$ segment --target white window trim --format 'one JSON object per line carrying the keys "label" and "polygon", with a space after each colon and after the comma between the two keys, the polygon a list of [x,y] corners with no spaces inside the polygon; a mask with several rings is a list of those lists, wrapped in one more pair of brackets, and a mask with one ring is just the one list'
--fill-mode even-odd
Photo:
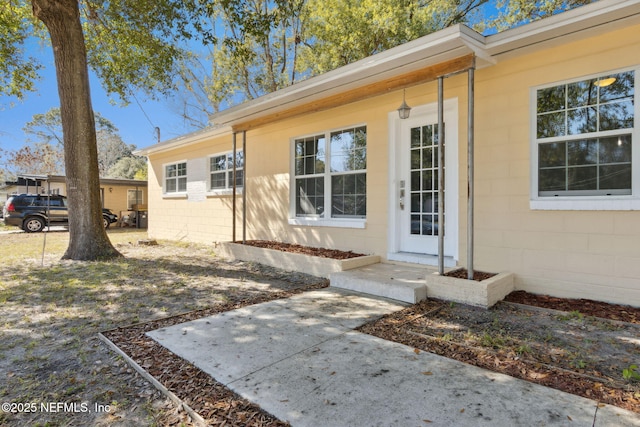
{"label": "white window trim", "polygon": [[[208,156],[207,159],[207,196],[229,196],[233,194],[233,185],[229,186],[230,182],[226,182],[227,188],[211,188],[211,174],[213,173],[211,170],[211,159],[215,157],[226,156],[233,153],[233,149],[228,151],[216,153]],[[236,186],[236,194],[242,194],[244,187],[244,183],[246,179],[246,175],[244,173],[244,162],[243,167],[235,169],[238,171],[243,171],[243,186]],[[216,172],[225,174],[225,181],[228,181],[228,174],[233,168],[229,169],[225,169],[224,171],[221,170]],[[237,150],[236,155],[243,152],[241,150]]]}
{"label": "white window trim", "polygon": [[[296,226],[327,227],[346,228],[362,229],[366,228],[367,218],[346,218],[316,217],[312,216],[304,217],[296,217],[296,189],[295,182],[296,178],[295,171],[295,141],[306,138],[324,134],[327,141],[325,156],[330,159],[330,133],[362,127],[368,128],[366,123],[359,123],[311,133],[300,135],[290,138],[290,188],[289,215],[288,224]],[[331,173],[324,172],[325,188],[331,188]],[[367,161],[369,156],[368,149],[368,133],[367,136]],[[367,168],[358,172],[367,173]],[[329,161],[326,168],[330,168]],[[326,212],[330,212],[330,209],[325,209]],[[330,203],[330,196],[329,201],[324,203]]]}
{"label": "white window trim", "polygon": [[330,218],[332,219],[308,217],[303,218],[297,217],[293,217],[288,220],[289,225],[302,226],[324,227],[351,228],[362,229],[366,228],[366,219],[356,218],[352,219],[346,218]]}
{"label": "white window trim", "polygon": [[[586,210],[615,211],[640,210],[640,84],[640,66],[636,66],[596,73],[580,77],[532,87],[530,93],[530,209],[535,210]],[[537,114],[537,90],[563,84],[568,84],[594,78],[608,74],[620,73],[633,70],[635,74],[634,127],[630,132],[626,131],[623,133],[631,133],[632,143],[632,164],[631,195],[569,196],[538,196],[538,164]],[[612,133],[621,133],[614,130]]]}
{"label": "white window trim", "polygon": [[[166,163],[162,165],[163,174],[162,189],[163,193],[163,197],[168,198],[183,198],[187,196],[187,190],[183,191],[167,192],[166,189],[166,182],[167,178],[166,174],[166,170],[168,166],[181,164],[184,163],[187,167],[187,173],[185,177],[188,183],[188,176],[189,172],[187,159],[178,161]],[[177,185],[177,179],[176,182]]]}

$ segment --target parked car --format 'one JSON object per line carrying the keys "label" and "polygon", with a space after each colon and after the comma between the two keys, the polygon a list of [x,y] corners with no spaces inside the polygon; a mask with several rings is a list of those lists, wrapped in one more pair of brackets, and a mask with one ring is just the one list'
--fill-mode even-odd
{"label": "parked car", "polygon": [[[66,197],[59,195],[52,195],[22,194],[21,195],[11,196],[7,201],[3,209],[3,218],[6,225],[18,226],[27,232],[37,232],[41,231],[48,225],[68,225],[68,206]],[[103,226],[107,228],[118,219],[117,215],[113,214],[110,209],[102,208]]]}

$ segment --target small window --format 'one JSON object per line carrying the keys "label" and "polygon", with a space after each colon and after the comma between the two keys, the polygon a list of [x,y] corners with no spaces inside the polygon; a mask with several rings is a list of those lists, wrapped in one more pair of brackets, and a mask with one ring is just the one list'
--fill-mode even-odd
{"label": "small window", "polygon": [[635,71],[627,71],[598,76],[590,79],[538,89],[536,93],[536,115],[537,195],[541,197],[574,196],[632,195],[632,157],[634,126]]}
{"label": "small window", "polygon": [[133,206],[139,204],[144,204],[143,195],[143,190],[128,189],[127,192],[128,208],[129,210],[133,209]]}
{"label": "small window", "polygon": [[[234,166],[233,152],[229,153],[223,153],[210,157],[210,174],[209,187],[211,191],[220,190],[225,190],[233,188],[234,178]],[[244,162],[243,153],[241,151],[236,152],[235,165],[236,176],[235,177],[235,183],[237,189],[243,187],[244,181]]]}
{"label": "small window", "polygon": [[171,164],[165,166],[165,193],[179,193],[186,192],[187,188],[187,162],[182,162],[180,163]]}

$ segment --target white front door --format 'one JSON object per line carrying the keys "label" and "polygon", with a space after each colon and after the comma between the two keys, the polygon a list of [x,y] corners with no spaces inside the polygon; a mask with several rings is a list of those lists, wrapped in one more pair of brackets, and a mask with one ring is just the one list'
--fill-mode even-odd
{"label": "white front door", "polygon": [[[438,255],[438,234],[443,231],[438,221],[438,129],[437,104],[431,104],[426,106],[414,108],[409,119],[396,121],[396,131],[395,152],[397,157],[395,187],[395,231],[398,252],[417,254]],[[457,247],[458,223],[457,219],[458,199],[457,183],[458,179],[457,162],[457,103],[455,99],[445,103],[444,119],[445,131],[445,199],[444,256],[457,258]]]}

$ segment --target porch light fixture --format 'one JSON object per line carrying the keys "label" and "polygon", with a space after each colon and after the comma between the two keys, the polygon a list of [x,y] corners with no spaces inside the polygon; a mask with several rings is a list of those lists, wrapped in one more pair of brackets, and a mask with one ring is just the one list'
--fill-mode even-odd
{"label": "porch light fixture", "polygon": [[405,90],[403,90],[403,101],[401,105],[397,110],[399,114],[399,118],[401,119],[405,119],[409,118],[411,109],[411,107],[406,104],[405,95]]}
{"label": "porch light fixture", "polygon": [[610,78],[599,79],[594,82],[594,85],[598,87],[606,87],[612,85],[616,80],[616,78],[614,77],[608,77]]}

